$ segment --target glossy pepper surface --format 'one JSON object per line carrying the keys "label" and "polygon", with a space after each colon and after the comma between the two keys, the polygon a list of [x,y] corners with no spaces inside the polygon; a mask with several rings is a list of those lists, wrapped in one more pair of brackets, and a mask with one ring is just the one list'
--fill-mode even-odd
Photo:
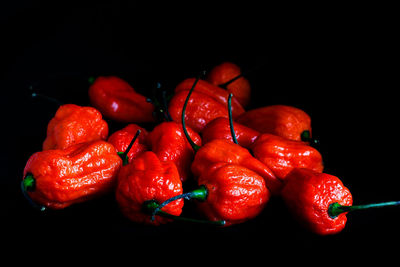
{"label": "glossy pepper surface", "polygon": [[[242,76],[241,70],[239,66],[231,62],[224,62],[211,69],[207,76],[206,80],[212,84],[219,86],[221,86],[236,97],[240,104],[245,107],[249,104],[251,95],[251,89],[250,82],[246,78]],[[238,78],[231,82],[230,81],[238,76]],[[228,85],[224,86],[224,84],[230,82]]]}
{"label": "glossy pepper surface", "polygon": [[146,123],[155,122],[155,118],[153,117],[154,105],[148,102],[146,97],[136,92],[132,86],[124,80],[115,76],[101,76],[96,78],[93,84],[89,87],[89,97],[92,105],[98,109],[104,116],[119,122],[128,123]]}
{"label": "glossy pepper surface", "polygon": [[138,136],[138,140],[135,141],[127,154],[128,158],[128,162],[130,162],[137,156],[144,152],[149,150],[147,142],[148,134],[147,130],[135,124],[130,124],[123,128],[117,131],[110,135],[107,141],[112,144],[116,148],[117,152],[124,152],[127,150],[130,143],[137,133],[138,130],[140,130],[140,135]]}
{"label": "glossy pepper surface", "polygon": [[[173,120],[177,122],[181,122],[181,116],[183,107],[190,90],[194,84],[196,85],[189,101],[187,109],[185,113],[185,118],[187,125],[195,131],[199,132],[211,121],[216,118],[221,117],[228,118],[227,101],[229,93],[225,90],[209,83],[203,80],[197,80],[194,78],[187,78],[175,87],[175,94],[169,103],[168,109]],[[232,112],[234,119],[245,111],[236,98],[232,98]]]}
{"label": "glossy pepper surface", "polygon": [[[194,151],[184,134],[182,124],[172,121],[170,122],[164,122],[159,124],[149,133],[148,138],[149,147],[158,157],[162,161],[170,161],[174,162],[178,170],[182,182],[186,181],[191,174],[190,167],[194,157]],[[195,144],[201,146],[202,142],[200,135],[187,126],[187,130],[191,138]]]}
{"label": "glossy pepper surface", "polygon": [[[206,126],[201,132],[203,143],[207,143],[215,139],[225,139],[229,141],[233,142],[233,140],[231,132],[229,119],[220,117],[215,119],[206,125]],[[233,122],[235,135],[239,145],[245,148],[250,148],[255,141],[261,133],[251,128],[245,126],[241,124]]]}
{"label": "glossy pepper surface", "polygon": [[274,174],[269,167],[251,155],[249,151],[239,145],[227,140],[221,139],[215,139],[205,144],[196,152],[195,157],[191,166],[191,169],[195,178],[199,177],[209,169],[218,163],[228,163],[240,165],[256,173],[265,179],[266,184],[269,190],[274,194],[280,191],[282,183]]}
{"label": "glossy pepper surface", "polygon": [[292,106],[282,105],[273,105],[250,110],[249,110],[237,117],[235,121],[262,133],[268,133],[280,136],[292,140],[301,141],[308,141],[311,137],[312,132],[311,125],[311,118],[307,113],[300,109]]}
{"label": "glossy pepper surface", "polygon": [[96,109],[92,107],[84,107],[73,104],[66,104],[59,107],[54,117],[50,121],[47,127],[47,136],[42,146],[43,150],[56,149],[65,149],[75,144],[91,141],[107,139],[109,131],[107,122],[102,118],[102,114]]}
{"label": "glossy pepper surface", "polygon": [[322,172],[324,168],[322,156],[319,151],[309,145],[306,142],[289,140],[282,137],[270,134],[261,134],[251,147],[254,157],[258,159],[271,169],[274,174],[280,179],[285,179],[286,175],[294,168],[303,168],[310,169],[317,172]]}
{"label": "glossy pepper surface", "polygon": [[[121,211],[126,217],[135,222],[147,224],[158,225],[169,222],[171,219],[156,216],[155,220],[151,220],[151,215],[145,211],[145,207],[146,203],[153,201],[160,203],[170,198],[182,193],[182,185],[177,168],[173,162],[165,161],[160,161],[154,152],[148,151],[138,156],[130,163],[122,167],[118,176],[118,183],[116,191],[116,199]],[[181,199],[163,207],[162,211],[172,215],[178,216],[181,214],[184,202]]]}
{"label": "glossy pepper surface", "polygon": [[92,141],[74,145],[62,150],[48,150],[35,153],[29,159],[25,167],[23,174],[25,185],[28,181],[31,185],[27,188],[28,194],[33,201],[46,207],[52,209],[61,209],[76,203],[82,202],[94,197],[110,192],[114,189],[118,172],[122,164],[122,159],[118,156],[114,146],[104,141]]}
{"label": "glossy pepper surface", "polygon": [[329,214],[329,209],[331,204],[337,203],[344,206],[351,206],[353,201],[350,191],[343,184],[340,179],[335,176],[324,173],[320,173],[307,169],[294,169],[287,177],[285,181],[285,185],[281,193],[282,197],[288,208],[302,225],[313,232],[322,235],[335,234],[343,230],[347,221],[346,211],[333,218]]}
{"label": "glossy pepper surface", "polygon": [[243,222],[253,218],[260,214],[263,209],[270,198],[270,191],[267,189],[264,178],[249,169],[237,164],[231,164],[219,163],[210,168],[201,175],[198,180],[198,185],[204,185],[207,190],[207,196],[206,201],[198,202],[198,206],[202,213],[206,215],[208,219],[215,221],[222,220],[226,221],[226,226]]}

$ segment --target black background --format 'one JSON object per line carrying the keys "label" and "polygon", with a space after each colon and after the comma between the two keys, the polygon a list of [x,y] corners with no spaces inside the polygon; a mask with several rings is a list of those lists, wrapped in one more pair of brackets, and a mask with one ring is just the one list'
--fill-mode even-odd
{"label": "black background", "polygon": [[[32,99],[30,90],[56,98],[62,102],[89,105],[87,94],[89,76],[116,75],[127,80],[135,89],[148,96],[157,81],[169,91],[182,80],[225,61],[236,62],[243,70],[262,65],[261,69],[248,75],[253,90],[250,108],[273,104],[287,104],[302,108],[311,116],[314,134],[321,140],[320,150],[325,162],[325,172],[338,176],[352,192],[355,205],[400,199],[398,191],[398,106],[397,99],[399,60],[396,19],[390,6],[286,5],[277,7],[269,5],[194,2],[190,4],[90,1],[83,3],[67,1],[13,1],[1,6],[1,89],[2,147],[1,204],[2,240],[11,251],[33,251],[31,260],[55,255],[65,258],[85,255],[92,247],[98,251],[87,258],[128,257],[135,261],[145,254],[150,262],[161,257],[165,262],[180,263],[187,254],[203,264],[230,259],[246,262],[262,259],[265,264],[275,259],[285,262],[300,257],[311,263],[316,262],[317,255],[327,262],[339,262],[348,255],[355,259],[376,258],[388,261],[398,247],[400,215],[398,207],[349,213],[346,228],[339,234],[332,236],[316,236],[303,229],[292,219],[279,199],[273,199],[258,218],[242,224],[222,229],[199,225],[176,223],[155,227],[134,224],[120,214],[112,195],[55,212],[38,213],[23,198],[19,187],[23,169],[29,156],[40,149],[45,136],[47,124],[57,109],[57,105],[38,99]],[[123,126],[110,122],[112,132]]]}

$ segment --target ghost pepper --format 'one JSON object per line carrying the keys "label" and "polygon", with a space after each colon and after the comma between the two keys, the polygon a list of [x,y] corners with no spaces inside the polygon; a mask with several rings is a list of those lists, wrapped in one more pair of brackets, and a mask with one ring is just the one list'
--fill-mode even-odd
{"label": "ghost pepper", "polygon": [[[118,182],[116,190],[116,200],[122,213],[131,220],[138,223],[157,225],[163,224],[171,221],[170,219],[159,216],[157,216],[155,220],[151,221],[151,215],[145,211],[150,208],[145,205],[152,205],[152,200],[156,203],[161,203],[167,199],[182,193],[182,183],[180,179],[178,171],[174,163],[167,161],[161,161],[154,152],[146,151],[137,157],[130,163],[122,167],[118,176]],[[162,211],[175,216],[180,216],[183,206],[183,201],[177,201],[163,208]]]}
{"label": "ghost pepper", "polygon": [[312,136],[311,119],[307,113],[300,109],[292,106],[282,105],[273,105],[249,110],[239,116],[235,120],[236,122],[244,125],[262,133],[268,133],[280,136],[291,140],[300,141],[310,141]]}
{"label": "ghost pepper", "polygon": [[[216,118],[221,117],[228,118],[228,112],[226,108],[229,93],[225,90],[200,79],[188,78],[178,84],[175,90],[175,94],[170,101],[168,106],[169,112],[173,120],[177,122],[181,122],[182,109],[191,88],[195,83],[195,88],[189,103],[190,104],[185,114],[188,126],[198,133],[211,121]],[[236,118],[245,111],[236,98],[232,99],[232,111],[234,118]]]}
{"label": "ghost pepper", "polygon": [[149,150],[147,143],[148,134],[147,130],[135,124],[130,124],[119,130],[110,135],[107,141],[113,145],[116,149],[119,154],[124,153],[128,149],[129,145],[139,130],[141,132],[138,136],[138,140],[135,141],[127,154],[128,162],[130,162],[137,156],[144,152]]}
{"label": "ghost pepper", "polygon": [[89,97],[92,105],[98,109],[104,116],[116,121],[126,123],[151,123],[156,121],[153,115],[155,108],[153,104],[149,102],[147,97],[135,91],[133,87],[127,81],[115,76],[101,76],[96,78],[89,88]]}
{"label": "ghost pepper", "polygon": [[231,62],[224,62],[211,69],[207,76],[206,80],[212,84],[216,85],[225,89],[230,93],[234,95],[242,106],[245,107],[249,104],[250,100],[251,92],[251,87],[249,82],[242,74],[241,70],[239,66]]}
{"label": "ghost pepper", "polygon": [[65,149],[75,144],[91,141],[108,139],[107,138],[109,130],[107,122],[102,118],[102,114],[96,109],[92,107],[84,107],[73,104],[66,104],[59,107],[54,117],[50,121],[47,127],[47,135],[45,140],[43,143],[43,150],[56,149]]}
{"label": "ghost pepper", "polygon": [[279,179],[283,180],[290,171],[295,168],[305,168],[313,170],[317,172],[322,172],[324,168],[322,157],[318,150],[309,145],[308,143],[300,141],[295,141],[271,134],[261,134],[251,147],[254,157],[262,162],[272,170],[272,171]]}
{"label": "ghost pepper", "polygon": [[118,156],[114,146],[104,141],[93,141],[82,143],[71,146],[66,149],[48,150],[35,153],[29,159],[24,169],[22,183],[23,193],[27,195],[33,202],[46,208],[55,209],[63,209],[75,203],[83,202],[95,197],[111,192],[115,187],[117,175],[122,163],[122,159]]}
{"label": "ghost pepper", "polygon": [[229,226],[235,224],[242,223],[255,217],[261,213],[270,198],[270,193],[265,184],[265,180],[258,174],[238,164],[222,163],[216,163],[205,171],[198,179],[198,188],[194,190],[172,198],[161,204],[158,208],[164,207],[166,205],[182,199],[194,199],[198,200],[197,205],[200,211],[211,221],[223,221],[225,226]]}
{"label": "ghost pepper", "polygon": [[321,235],[325,235],[336,234],[342,231],[345,227],[347,220],[347,213],[351,211],[360,210],[379,207],[396,206],[400,205],[400,201],[391,201],[387,202],[362,205],[352,205],[353,201],[352,195],[348,188],[344,186],[341,180],[337,177],[329,174],[316,172],[308,169],[296,168],[289,173],[285,181],[285,185],[282,190],[281,195],[289,210],[298,221],[307,229],[314,233]]}
{"label": "ghost pepper", "polygon": [[[194,157],[194,151],[192,147],[185,137],[182,126],[181,124],[173,121],[169,122],[163,122],[157,125],[149,134],[147,139],[150,148],[158,157],[162,161],[170,161],[174,162],[178,170],[182,182],[186,181],[191,174],[190,167]],[[200,135],[191,129],[187,128],[190,136],[195,143],[200,146],[202,142]]]}

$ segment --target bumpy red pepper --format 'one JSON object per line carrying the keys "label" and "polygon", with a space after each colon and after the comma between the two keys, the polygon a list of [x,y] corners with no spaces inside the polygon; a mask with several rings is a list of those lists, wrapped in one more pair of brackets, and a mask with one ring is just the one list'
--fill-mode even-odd
{"label": "bumpy red pepper", "polygon": [[122,163],[122,159],[118,156],[114,146],[104,141],[92,141],[71,146],[63,150],[48,150],[35,153],[29,159],[25,167],[23,174],[23,192],[35,203],[51,209],[61,209],[69,206],[112,191],[115,187],[117,175]]}
{"label": "bumpy red pepper", "polygon": [[198,179],[199,188],[192,191],[170,199],[161,204],[158,208],[162,207],[165,205],[183,198],[188,199],[194,199],[199,200],[198,207],[209,220],[217,222],[225,222],[220,225],[228,226],[244,222],[253,218],[260,214],[263,209],[270,198],[270,193],[266,186],[265,181],[260,175],[240,165],[227,163],[217,163],[205,171]]}
{"label": "bumpy red pepper", "polygon": [[281,192],[282,197],[288,208],[298,221],[307,229],[319,235],[325,235],[336,234],[342,231],[345,227],[347,220],[347,216],[348,212],[373,208],[377,208],[400,205],[400,201],[392,201],[360,205],[352,205],[353,199],[349,189],[344,186],[342,182],[338,177],[324,173],[320,173],[307,169],[296,168],[289,173],[285,181],[285,185]]}
{"label": "bumpy red pepper", "polygon": [[75,144],[91,141],[100,140],[104,140],[107,138],[109,130],[107,122],[102,119],[102,114],[96,109],[92,107],[84,107],[73,104],[66,104],[59,107],[54,117],[50,121],[47,128],[47,135],[43,145],[43,150],[56,149],[65,149]]}
{"label": "bumpy red pepper", "polygon": [[[229,119],[220,117],[215,119],[206,125],[206,127],[201,131],[202,139],[204,144],[209,142],[215,139],[225,139],[232,142],[234,141],[231,134],[230,125]],[[238,123],[233,122],[234,128],[234,132],[239,145],[245,148],[250,148],[255,141],[261,133],[255,130]]]}
{"label": "bumpy red pepper", "polygon": [[249,104],[251,95],[251,87],[249,81],[242,75],[241,70],[239,66],[231,62],[224,62],[211,69],[207,76],[206,80],[212,84],[219,86],[225,89],[230,93],[234,95],[242,106],[245,107]]}
{"label": "bumpy red pepper", "polygon": [[110,135],[107,141],[113,145],[116,149],[119,154],[125,153],[129,146],[132,140],[136,135],[139,129],[140,133],[136,141],[132,145],[127,154],[128,162],[130,162],[136,157],[142,153],[149,150],[147,143],[148,134],[147,130],[135,124],[130,124],[123,128],[117,131]]}
{"label": "bumpy red pepper", "polygon": [[[190,100],[188,108],[185,115],[188,126],[198,133],[211,121],[216,118],[221,117],[228,118],[227,103],[229,92],[205,81],[193,78],[188,78],[180,83],[175,89],[175,94],[169,103],[169,112],[173,120],[177,122],[181,122],[182,109],[191,88],[195,85],[195,89]],[[236,118],[245,111],[236,98],[232,98],[232,113],[234,118]]]}
{"label": "bumpy red pepper", "polygon": [[[181,124],[176,122],[170,121],[172,122],[164,122],[159,124],[149,133],[148,138],[149,147],[158,157],[162,161],[170,161],[174,162],[178,170],[182,182],[186,181],[191,174],[190,167],[194,157],[194,152],[192,147],[186,138]],[[200,146],[202,142],[200,135],[191,129],[187,128],[188,133],[195,144]]]}
{"label": "bumpy red pepper", "polygon": [[312,132],[311,125],[311,119],[309,115],[302,110],[292,106],[280,105],[272,105],[246,111],[234,120],[239,123],[263,133],[269,133],[297,141],[310,141]]}
{"label": "bumpy red pepper", "polygon": [[[170,198],[182,193],[182,183],[180,179],[178,171],[174,163],[167,161],[161,161],[154,152],[148,151],[138,156],[130,163],[122,167],[118,176],[118,183],[116,191],[116,199],[122,212],[126,217],[135,222],[147,224],[158,225],[169,222],[171,220],[160,216],[156,216],[155,220],[151,220],[151,213],[148,213],[152,208],[154,204],[161,203]],[[171,215],[178,216],[182,213],[183,201],[177,201],[164,207],[162,211]]]}
{"label": "bumpy red pepper", "polygon": [[322,172],[324,168],[322,157],[318,150],[312,147],[305,142],[289,140],[285,138],[270,134],[261,134],[251,147],[254,157],[258,159],[271,169],[276,176],[281,179],[285,179],[286,175],[294,168],[307,168],[318,172]]}
{"label": "bumpy red pepper", "polygon": [[89,97],[93,106],[100,110],[104,116],[119,122],[128,123],[148,123],[155,122],[155,119],[153,115],[155,108],[153,104],[149,102],[146,97],[136,92],[132,86],[122,79],[114,76],[99,76],[89,88]]}

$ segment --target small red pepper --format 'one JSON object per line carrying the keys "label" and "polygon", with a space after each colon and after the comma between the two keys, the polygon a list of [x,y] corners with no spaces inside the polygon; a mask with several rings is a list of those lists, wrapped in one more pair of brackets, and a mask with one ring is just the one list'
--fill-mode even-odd
{"label": "small red pepper", "polygon": [[227,163],[217,163],[209,168],[199,177],[198,181],[199,187],[192,191],[172,198],[161,204],[156,210],[172,202],[183,198],[188,199],[194,199],[199,200],[198,207],[209,220],[217,222],[224,226],[228,226],[244,222],[253,218],[261,213],[270,198],[270,193],[265,184],[265,180],[258,174],[240,165]]}
{"label": "small red pepper", "polygon": [[[219,117],[208,123],[201,133],[203,142],[204,144],[209,142],[215,139],[225,139],[229,141],[234,142],[231,132],[229,119],[225,118]],[[260,134],[260,132],[238,123],[233,122],[235,135],[239,145],[245,148],[250,148],[252,144],[253,144]]]}
{"label": "small red pepper", "polygon": [[[162,161],[170,161],[174,162],[178,170],[182,182],[186,181],[191,174],[190,167],[194,157],[194,152],[192,147],[186,138],[181,124],[173,121],[169,122],[163,122],[159,124],[149,133],[148,138],[149,147],[158,157]],[[187,128],[188,133],[195,144],[200,146],[202,142],[200,135],[191,129]]]}
{"label": "small red pepper", "polygon": [[146,97],[136,92],[132,86],[122,79],[115,76],[101,76],[97,78],[89,88],[89,97],[93,106],[100,110],[100,111],[104,116],[119,122],[128,123],[150,123],[156,121],[153,115],[155,108],[153,104],[148,102]]}
{"label": "small red pepper", "polygon": [[207,76],[206,80],[212,84],[216,85],[225,89],[230,93],[234,95],[242,106],[245,107],[249,104],[250,100],[251,92],[251,87],[249,82],[246,78],[242,76],[241,70],[239,66],[231,62],[224,62],[211,69]]}
{"label": "small red pepper", "polygon": [[96,109],[92,107],[83,107],[73,104],[66,104],[59,107],[54,117],[50,121],[47,127],[47,135],[43,145],[43,150],[58,149],[65,149],[75,144],[91,141],[100,140],[104,140],[107,138],[109,130],[107,122],[102,119],[102,114]]}
{"label": "small red pepper", "polygon": [[[185,116],[187,121],[187,125],[195,131],[199,132],[211,121],[216,118],[221,117],[228,118],[228,112],[226,108],[229,92],[223,89],[209,83],[203,80],[193,78],[189,78],[181,82],[175,89],[175,94],[172,98],[169,104],[169,112],[173,120],[177,122],[181,122],[182,109],[189,93],[191,87],[196,87],[189,102],[190,106],[187,110]],[[232,98],[232,109],[233,117],[236,118],[245,111],[236,98]]]}
{"label": "small red pepper", "polygon": [[309,115],[302,110],[292,106],[282,105],[272,105],[247,111],[235,119],[235,121],[262,133],[268,133],[280,136],[291,140],[300,141],[310,141],[312,132],[311,125],[311,119]]}
{"label": "small red pepper", "polygon": [[[168,199],[177,195],[182,194],[182,183],[180,179],[178,171],[174,163],[167,161],[161,161],[154,152],[148,151],[138,156],[130,163],[122,167],[118,176],[118,183],[116,191],[116,199],[121,211],[126,217],[135,222],[147,224],[158,225],[172,221],[170,219],[158,216],[152,221],[150,212],[155,207],[154,204],[161,203]],[[174,216],[178,216],[182,213],[183,201],[177,201],[164,207],[161,211]]]}
{"label": "small red pepper", "polygon": [[274,174],[280,179],[285,179],[286,175],[294,168],[305,168],[313,170],[317,172],[322,172],[324,168],[322,157],[318,150],[309,145],[306,142],[290,140],[282,137],[270,134],[261,134],[251,147],[254,157],[258,159],[271,169]]}
{"label": "small red pepper", "polygon": [[349,189],[344,186],[342,182],[338,177],[324,173],[320,173],[307,169],[295,169],[289,173],[285,181],[285,185],[282,191],[282,197],[288,208],[299,222],[307,229],[317,234],[322,235],[336,234],[342,231],[346,225],[347,219],[346,214],[351,211],[373,208],[392,206],[396,206],[400,205],[400,201],[391,201],[387,202],[362,205],[352,205],[353,199]]}
{"label": "small red pepper", "polygon": [[107,141],[113,145],[116,149],[119,154],[125,152],[128,148],[132,140],[140,129],[140,134],[137,139],[132,145],[127,154],[128,158],[128,162],[130,162],[136,157],[142,153],[149,150],[147,143],[148,134],[147,130],[135,124],[130,124],[123,128],[117,131],[110,135]]}
{"label": "small red pepper", "polygon": [[74,145],[62,150],[48,150],[35,153],[29,159],[24,169],[22,185],[24,194],[25,194],[38,205],[42,205],[46,208],[55,209],[62,209],[76,203],[83,202],[90,199],[112,191],[115,187],[117,175],[122,163],[122,159],[118,156],[114,146],[104,141],[92,141]]}

